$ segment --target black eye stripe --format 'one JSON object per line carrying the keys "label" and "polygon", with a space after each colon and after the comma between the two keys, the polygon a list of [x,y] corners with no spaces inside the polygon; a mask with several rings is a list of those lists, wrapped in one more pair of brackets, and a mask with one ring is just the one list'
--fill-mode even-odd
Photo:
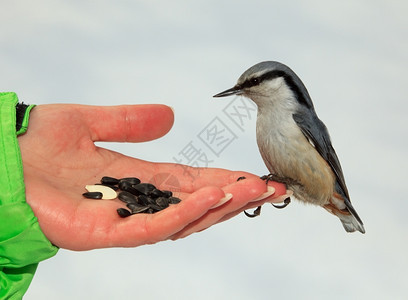
{"label": "black eye stripe", "polygon": [[274,70],[276,71],[271,71],[261,75],[262,76],[251,78],[245,81],[241,86],[243,88],[249,88],[258,85],[262,82],[266,80],[269,80],[280,77],[285,77],[286,75],[286,73],[282,71],[280,71]]}
{"label": "black eye stripe", "polygon": [[311,107],[311,105],[305,98],[297,84],[295,82],[294,78],[290,75],[284,71],[280,70],[275,70],[263,74],[260,76],[248,79],[243,83],[239,86],[243,89],[252,87],[260,84],[264,81],[267,80],[271,80],[275,78],[282,77],[285,81],[289,88],[293,91],[297,98],[300,104],[304,105],[308,107]]}

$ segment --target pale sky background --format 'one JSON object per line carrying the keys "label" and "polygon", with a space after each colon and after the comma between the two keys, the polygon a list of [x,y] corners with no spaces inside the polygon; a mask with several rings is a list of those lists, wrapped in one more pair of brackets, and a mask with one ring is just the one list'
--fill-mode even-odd
{"label": "pale sky background", "polygon": [[[157,141],[141,144],[109,144],[110,148],[145,160],[173,162],[183,148],[191,142],[212,160],[209,166],[248,171],[260,175],[267,173],[255,143],[255,115],[246,121],[242,131],[230,123],[222,111],[234,98],[213,99],[212,95],[231,87],[245,70],[254,64],[266,60],[277,60],[290,66],[301,78],[311,94],[317,113],[329,128],[334,146],[341,161],[354,206],[365,223],[366,234],[347,234],[337,219],[322,209],[294,202],[282,211],[266,204],[260,218],[250,219],[242,215],[182,240],[129,249],[118,248],[83,252],[60,250],[55,257],[41,263],[24,299],[353,299],[406,299],[408,276],[408,202],[406,198],[407,134],[408,5],[407,1],[210,1],[20,1],[0,1],[1,20],[0,33],[0,91],[15,91],[23,102],[40,104],[57,103],[77,103],[99,105],[146,103],[164,103],[175,108],[176,119],[172,132]],[[197,136],[217,116],[236,134],[236,138],[217,158]]]}

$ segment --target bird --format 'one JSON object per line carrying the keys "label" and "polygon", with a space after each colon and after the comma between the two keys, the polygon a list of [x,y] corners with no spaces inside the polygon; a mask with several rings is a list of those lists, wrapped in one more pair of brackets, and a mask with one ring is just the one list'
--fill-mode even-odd
{"label": "bird", "polygon": [[[352,205],[340,162],[334,149],[326,126],[317,116],[312,100],[304,84],[294,71],[284,64],[276,61],[264,61],[254,65],[244,72],[233,87],[213,96],[217,98],[235,95],[249,98],[257,105],[256,138],[258,147],[262,158],[270,174],[262,177],[262,179],[278,181],[286,184],[287,188],[293,191],[293,197],[302,202],[320,206],[339,218],[346,232],[365,232],[364,224]],[[261,206],[254,213],[259,216]],[[284,207],[288,204],[291,199],[287,199]]]}

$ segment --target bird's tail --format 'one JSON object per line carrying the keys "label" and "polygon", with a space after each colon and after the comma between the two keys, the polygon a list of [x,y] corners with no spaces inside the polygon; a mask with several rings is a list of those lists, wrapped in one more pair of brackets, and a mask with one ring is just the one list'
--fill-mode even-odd
{"label": "bird's tail", "polygon": [[351,232],[358,231],[364,234],[365,232],[364,226],[362,221],[349,200],[336,193],[335,193],[332,198],[329,204],[325,205],[324,208],[339,218],[344,228],[347,232]]}

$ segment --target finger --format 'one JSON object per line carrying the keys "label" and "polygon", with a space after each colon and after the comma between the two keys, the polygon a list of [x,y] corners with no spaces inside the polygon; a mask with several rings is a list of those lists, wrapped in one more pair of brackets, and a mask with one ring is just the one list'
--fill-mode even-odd
{"label": "finger", "polygon": [[275,203],[283,202],[282,201],[282,196],[284,195],[287,197],[289,197],[288,192],[286,189],[286,185],[284,184],[273,181],[268,181],[268,186],[272,186],[275,190],[275,192],[272,196],[268,198],[268,202]]}
{"label": "finger", "polygon": [[128,142],[141,142],[156,139],[166,134],[171,128],[174,122],[174,115],[172,109],[166,105],[156,104],[147,104],[145,105],[126,105],[106,107],[98,106],[79,106],[79,112],[83,115],[83,119],[90,131],[91,139],[95,141]]}
{"label": "finger", "polygon": [[212,207],[218,203],[221,199],[225,197],[225,193],[221,189],[214,187],[205,187],[196,192],[186,199],[176,205],[172,205],[164,210],[155,214],[151,215],[144,214],[134,215],[125,219],[119,220],[119,222],[109,238],[114,246],[132,247],[144,244],[151,244],[165,240],[202,216]]}
{"label": "finger", "polygon": [[[214,186],[223,187],[233,183],[236,183],[238,178],[245,177],[245,179],[240,181],[245,182],[245,180],[254,179],[265,186],[265,181],[259,178],[259,176],[243,171],[231,171],[226,169],[216,168],[195,168],[179,164],[170,164],[165,163],[157,165],[157,171],[160,175],[167,174],[168,177],[172,177],[177,179],[177,183],[179,184],[182,191],[193,193],[195,190],[205,186]],[[271,200],[286,193],[286,187],[284,184],[272,181],[268,181],[268,185],[273,187],[276,190],[274,195],[269,199]],[[167,180],[167,182],[172,183],[174,181]],[[158,180],[158,182],[163,182],[163,180]],[[166,186],[161,187],[166,189]]]}
{"label": "finger", "polygon": [[[174,187],[174,183],[176,181],[182,191],[191,193],[200,188],[207,186],[215,186],[222,187],[237,182],[238,178],[243,176],[247,179],[257,179],[265,185],[265,181],[263,181],[256,175],[247,172],[239,171],[234,171],[218,168],[196,168],[180,164],[164,163],[155,164],[155,168],[157,175],[152,177],[152,181],[163,189]],[[279,189],[279,192],[286,190],[285,186],[282,184],[274,182],[274,187]]]}
{"label": "finger", "polygon": [[223,217],[239,210],[246,206],[248,202],[255,201],[262,204],[266,201],[267,197],[262,200],[257,200],[262,195],[267,192],[265,182],[255,177],[254,179],[242,180],[229,185],[223,188],[225,193],[230,193],[234,196],[229,202],[219,207],[210,210],[204,215],[184,228],[176,234],[172,236],[173,240],[185,237],[195,232],[201,231],[219,222]]}

